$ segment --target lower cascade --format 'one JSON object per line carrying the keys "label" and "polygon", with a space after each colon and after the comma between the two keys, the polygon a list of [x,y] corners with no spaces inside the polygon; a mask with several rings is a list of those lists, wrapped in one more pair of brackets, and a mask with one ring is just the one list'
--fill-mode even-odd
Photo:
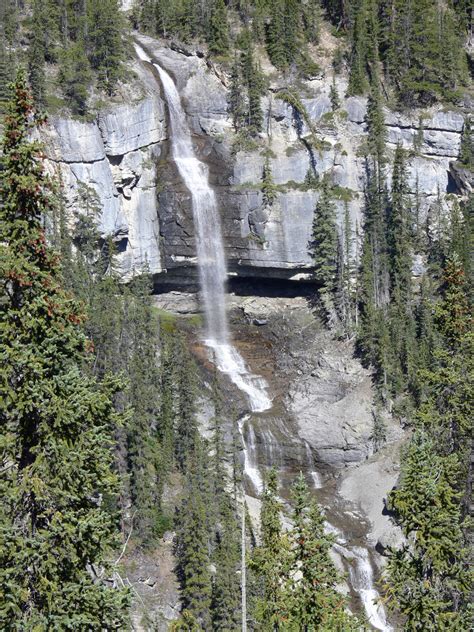
{"label": "lower cascade", "polygon": [[[263,378],[250,372],[244,360],[232,343],[226,313],[226,288],[227,272],[220,221],[215,194],[209,184],[209,174],[207,166],[197,158],[193,147],[190,129],[174,81],[162,67],[154,63],[141,46],[135,44],[137,55],[143,61],[153,64],[159,75],[168,107],[172,155],[180,175],[191,196],[194,225],[196,233],[197,260],[201,292],[206,324],[205,344],[218,370],[229,377],[234,384],[246,395],[252,412],[262,412],[272,408],[272,401],[268,394],[268,385]],[[360,599],[370,625],[377,630],[392,632],[392,627],[387,623],[384,608],[379,602],[380,597],[374,585],[373,572],[366,548],[346,546],[346,541],[340,532],[327,522],[328,530],[337,532],[340,537],[334,547],[334,553],[350,562],[350,583]],[[238,427],[243,447],[244,473],[252,489],[251,495],[259,496],[264,488],[264,480],[259,467],[256,436],[250,413],[239,419]],[[322,488],[323,483],[319,474],[315,469],[309,444],[305,442],[303,447],[305,454],[305,459],[314,489]],[[270,454],[270,463],[276,465],[272,451],[274,440],[272,433],[262,432],[260,439],[264,447]]]}
{"label": "lower cascade", "polygon": [[[197,258],[201,290],[207,330],[205,344],[212,352],[217,368],[228,376],[237,387],[248,396],[252,412],[260,412],[269,409],[272,403],[267,393],[267,384],[263,379],[250,373],[243,359],[231,342],[226,313],[225,292],[227,272],[220,221],[215,194],[209,184],[208,167],[198,159],[194,151],[190,131],[177,89],[170,75],[159,64],[153,64],[159,74],[168,108],[171,133],[172,155],[183,181],[191,195],[193,216],[196,235]],[[142,61],[153,62],[140,45],[135,44],[137,55]]]}

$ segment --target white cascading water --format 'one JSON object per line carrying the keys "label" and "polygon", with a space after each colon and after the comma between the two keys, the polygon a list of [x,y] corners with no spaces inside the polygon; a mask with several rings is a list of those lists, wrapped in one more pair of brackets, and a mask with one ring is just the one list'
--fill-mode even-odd
{"label": "white cascading water", "polygon": [[248,442],[245,437],[245,423],[250,419],[250,415],[246,415],[239,420],[238,425],[239,431],[242,439],[244,459],[244,472],[251,482],[258,496],[263,490],[263,480],[258,467],[257,460],[256,438],[252,423],[248,425]]}
{"label": "white cascading water", "polygon": [[[207,335],[205,343],[213,352],[215,362],[219,370],[228,375],[234,384],[248,396],[252,411],[259,412],[269,409],[272,403],[267,393],[267,385],[263,378],[254,375],[249,372],[242,357],[231,343],[227,320],[225,300],[225,288],[227,273],[220,222],[215,194],[209,184],[208,167],[198,159],[194,151],[190,131],[177,89],[172,79],[159,65],[153,64],[159,73],[168,106],[171,131],[171,141],[173,158],[184,183],[191,195],[197,246],[197,257],[201,289],[206,319]],[[134,45],[139,59],[152,63],[151,59],[140,46]]]}
{"label": "white cascading water", "polygon": [[[247,394],[252,411],[265,411],[273,405],[267,393],[267,385],[263,378],[250,374],[243,359],[231,343],[226,314],[225,297],[225,287],[227,272],[219,217],[215,195],[209,184],[207,167],[195,156],[190,132],[177,90],[171,77],[159,65],[154,64],[160,76],[169,110],[173,157],[184,183],[192,196],[193,215],[197,239],[197,251],[199,274],[207,326],[206,345],[213,351],[214,359],[219,370],[228,375],[238,388]],[[379,596],[373,585],[373,575],[367,551],[360,547],[346,548],[341,537],[335,547],[345,557],[354,561],[354,567],[351,571],[351,583],[360,596],[370,622],[374,628],[387,632],[393,630],[386,622],[383,607],[375,603]],[[258,495],[263,489],[263,481],[258,467],[255,432],[251,423],[246,434],[244,429],[245,423],[251,418],[248,414],[238,422],[244,449],[244,470]],[[141,60],[153,63],[144,50],[135,43],[136,53]],[[310,467],[315,489],[321,486],[321,481],[316,471]],[[308,463],[314,464],[310,449],[306,444]]]}
{"label": "white cascading water", "polygon": [[350,573],[352,586],[359,594],[369,621],[374,628],[383,632],[391,632],[392,628],[387,622],[384,608],[380,602],[380,596],[374,586],[372,567],[369,558],[368,552],[365,548],[359,547],[352,547],[351,550],[354,556],[354,566],[350,568]]}

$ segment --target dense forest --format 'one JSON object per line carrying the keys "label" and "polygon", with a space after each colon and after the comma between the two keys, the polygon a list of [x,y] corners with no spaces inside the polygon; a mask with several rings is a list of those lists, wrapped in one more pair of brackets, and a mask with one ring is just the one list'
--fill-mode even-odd
{"label": "dense forest", "polygon": [[[261,188],[265,206],[271,207],[278,195],[262,133],[265,119],[261,103],[269,82],[264,68],[267,61],[286,85],[276,95],[290,107],[302,127],[308,115],[297,92],[302,82],[323,76],[317,52],[327,34],[336,40],[329,78],[333,111],[341,107],[334,77],[348,76],[347,96],[367,95],[363,226],[354,226],[347,210],[341,229],[336,216],[336,184],[310,170],[304,188],[318,192],[311,235],[313,306],[335,338],[352,342],[354,355],[372,372],[375,387],[374,450],[386,443],[385,414],[391,414],[407,431],[397,486],[388,494],[386,510],[404,534],[403,546],[391,549],[379,588],[401,630],[469,630],[472,626],[472,553],[473,249],[474,195],[471,189],[447,210],[440,199],[426,219],[419,219],[419,200],[408,191],[407,163],[412,153],[398,144],[394,156],[387,148],[385,108],[406,112],[435,105],[460,109],[465,119],[457,168],[473,175],[472,68],[473,9],[469,0],[255,0],[137,0],[129,12],[122,12],[118,0],[0,0],[0,111],[3,117],[0,156],[0,422],[0,626],[2,630],[130,630],[130,606],[136,596],[125,580],[122,560],[128,543],[145,552],[155,550],[166,532],[174,531],[174,555],[182,609],[172,631],[246,630],[346,632],[371,629],[363,614],[351,612],[340,584],[345,580],[330,554],[335,537],[326,531],[324,508],[314,500],[302,473],[293,480],[289,502],[282,500],[277,469],[267,468],[257,526],[246,507],[238,419],[217,376],[199,366],[190,344],[192,327],[200,326],[199,316],[185,326],[153,305],[153,278],[145,265],[125,284],[121,276],[116,242],[100,231],[101,202],[94,188],[82,182],[72,216],[60,181],[48,175],[43,144],[34,140],[50,114],[63,113],[85,121],[127,89],[134,31],[199,51],[226,75],[234,151],[255,149],[266,151]],[[213,400],[210,426],[202,433],[202,390]],[[412,276],[414,258],[428,262],[421,280]]]}

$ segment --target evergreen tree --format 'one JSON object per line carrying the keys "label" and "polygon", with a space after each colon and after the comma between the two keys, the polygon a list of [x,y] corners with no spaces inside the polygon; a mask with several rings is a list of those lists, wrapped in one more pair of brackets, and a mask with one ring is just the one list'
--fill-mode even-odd
{"label": "evergreen tree", "polygon": [[222,406],[219,394],[215,391],[215,412],[213,433],[212,474],[213,479],[212,484],[213,496],[215,500],[215,545],[212,560],[216,568],[212,589],[212,609],[213,629],[231,632],[239,627],[240,619],[240,531],[237,517],[236,500],[229,492],[230,483],[225,466],[225,445],[222,430]]}
{"label": "evergreen tree", "polygon": [[273,468],[268,474],[262,499],[261,520],[261,544],[254,549],[250,564],[250,568],[254,571],[260,586],[260,593],[256,601],[256,610],[255,615],[260,629],[271,631],[284,629],[284,622],[287,616],[288,604],[285,597],[285,584],[289,569],[289,550],[287,537],[283,534],[280,517],[281,505],[278,498],[277,475]]}
{"label": "evergreen tree", "polygon": [[405,161],[405,155],[401,146],[397,145],[394,161],[392,178],[391,201],[388,219],[388,242],[390,253],[390,272],[392,293],[397,288],[404,296],[406,302],[408,301],[411,282],[412,232]]}
{"label": "evergreen tree", "polygon": [[237,52],[236,52],[231,72],[229,96],[228,100],[229,106],[229,110],[232,116],[234,130],[237,131],[241,128],[244,123],[245,118],[244,103],[242,92],[243,88],[242,81],[241,62]]}
{"label": "evergreen tree", "polygon": [[184,344],[184,340],[180,339],[176,347],[175,363],[176,369],[177,391],[177,404],[176,408],[177,422],[175,433],[175,454],[177,464],[180,470],[184,472],[187,466],[187,459],[194,449],[198,435],[197,423],[196,386],[196,366]]}
{"label": "evergreen tree", "polygon": [[35,102],[39,106],[44,105],[45,99],[45,58],[44,31],[43,8],[41,0],[35,0],[33,7],[33,24],[28,51],[28,76]]}
{"label": "evergreen tree", "polygon": [[162,454],[157,431],[157,423],[159,412],[159,378],[157,362],[157,322],[153,315],[150,299],[151,283],[147,275],[143,274],[132,281],[129,295],[124,298],[129,304],[127,325],[131,332],[128,369],[129,385],[129,399],[133,412],[128,439],[128,455],[131,479],[130,485],[133,507],[136,513],[134,523],[137,528],[136,532],[144,543],[151,544],[155,535],[159,535],[159,525],[158,521],[165,473],[162,461]]}
{"label": "evergreen tree", "polygon": [[310,244],[311,251],[314,264],[314,274],[315,278],[321,286],[324,292],[330,292],[335,288],[337,257],[337,247],[338,243],[336,226],[335,221],[335,206],[332,200],[328,182],[325,180],[322,186],[321,193],[316,206],[313,222],[312,237]]}
{"label": "evergreen tree", "polygon": [[262,77],[255,63],[254,58],[253,46],[249,32],[244,33],[242,48],[242,75],[247,94],[247,104],[245,116],[246,127],[249,133],[254,136],[261,132],[263,124],[263,114],[261,106],[261,98],[263,87]]}
{"label": "evergreen tree", "polygon": [[0,264],[3,282],[0,315],[0,345],[2,357],[0,418],[2,431],[1,460],[5,466],[1,481],[0,540],[0,623],[4,630],[109,628],[116,629],[126,626],[127,602],[124,593],[106,586],[101,580],[107,573],[107,559],[116,540],[115,520],[102,503],[103,498],[110,502],[117,493],[117,479],[112,470],[111,434],[120,417],[113,411],[112,396],[119,386],[117,378],[108,377],[101,385],[83,370],[89,344],[81,328],[84,318],[76,303],[62,290],[58,256],[47,246],[42,225],[43,217],[51,208],[51,184],[43,171],[40,145],[30,142],[33,109],[24,74],[19,73],[6,121],[2,161]]}
{"label": "evergreen tree", "polygon": [[406,618],[403,630],[437,631],[442,629],[454,631],[468,629],[471,621],[468,610],[469,592],[472,581],[466,568],[467,550],[465,545],[461,520],[460,493],[456,489],[459,476],[459,463],[455,454],[445,457],[437,455],[432,439],[423,431],[417,431],[403,459],[401,482],[396,490],[390,494],[389,507],[395,511],[408,542],[400,549],[391,552],[387,569],[388,578],[387,593],[391,607],[401,612]]}
{"label": "evergreen tree", "polygon": [[211,582],[210,569],[208,515],[207,510],[210,504],[210,498],[207,474],[207,451],[201,439],[196,438],[194,451],[189,456],[183,501],[178,511],[177,520],[177,543],[176,552],[178,563],[177,567],[178,575],[181,585],[181,595],[184,610],[194,617],[205,631],[211,629]]}
{"label": "evergreen tree", "polygon": [[390,10],[392,17],[386,43],[385,63],[388,76],[397,93],[400,105],[407,107],[431,105],[439,97],[454,98],[456,91],[462,83],[465,72],[464,59],[457,20],[449,4],[442,4],[435,0],[419,0],[413,3],[402,0],[394,0]]}
{"label": "evergreen tree", "polygon": [[367,53],[369,46],[369,35],[367,26],[368,12],[368,0],[359,0],[355,16],[355,20],[352,33],[352,45],[350,63],[350,73],[348,89],[348,94],[351,95],[363,94],[368,88],[367,74]]}
{"label": "evergreen tree", "polygon": [[88,39],[91,49],[90,60],[92,67],[98,72],[99,84],[110,93],[113,93],[115,87],[123,72],[122,63],[125,55],[123,38],[124,24],[122,14],[119,7],[118,0],[102,0],[101,4],[89,3],[88,24]]}
{"label": "evergreen tree", "polygon": [[227,9],[224,0],[215,0],[211,11],[209,39],[209,48],[210,52],[216,55],[225,55],[229,49],[229,31],[227,19]]}
{"label": "evergreen tree", "polygon": [[444,279],[443,297],[434,313],[438,332],[437,345],[432,351],[429,368],[424,375],[424,398],[415,417],[416,431],[403,458],[400,484],[390,495],[389,504],[394,511],[408,540],[406,545],[391,554],[388,569],[388,594],[392,607],[398,607],[407,618],[406,629],[436,630],[441,629],[454,630],[467,628],[472,615],[469,598],[472,576],[469,572],[465,537],[467,526],[464,520],[469,504],[466,483],[468,476],[472,438],[472,424],[470,409],[473,394],[472,379],[473,337],[464,274],[458,258],[454,255],[446,264]]}
{"label": "evergreen tree", "polygon": [[71,105],[72,110],[75,114],[84,115],[87,110],[87,102],[92,76],[90,65],[82,42],[72,43],[64,52],[61,58],[61,66],[59,78],[64,93]]}
{"label": "evergreen tree", "polygon": [[471,126],[471,121],[469,116],[467,116],[464,123],[461,141],[459,160],[460,164],[470,170],[474,170],[474,138]]}
{"label": "evergreen tree", "polygon": [[263,202],[264,206],[272,206],[278,196],[277,188],[274,182],[271,167],[269,156],[267,155],[265,159],[262,176],[262,192]]}
{"label": "evergreen tree", "polygon": [[334,540],[333,536],[325,533],[325,521],[320,509],[315,502],[310,501],[307,487],[304,477],[301,473],[293,485],[293,525],[290,535],[292,561],[290,598],[290,620],[294,630],[311,630],[353,632],[362,630],[360,623],[346,611],[346,604],[344,596],[336,590],[336,586],[341,582],[341,578],[330,556],[330,550]]}
{"label": "evergreen tree", "polygon": [[279,69],[285,69],[288,61],[287,54],[285,50],[285,26],[284,22],[285,18],[285,0],[272,0],[270,11],[272,16],[267,31],[267,51],[272,64]]}
{"label": "evergreen tree", "polygon": [[6,109],[6,105],[11,95],[10,94],[9,86],[12,78],[11,73],[11,60],[7,50],[6,41],[0,31],[0,114]]}

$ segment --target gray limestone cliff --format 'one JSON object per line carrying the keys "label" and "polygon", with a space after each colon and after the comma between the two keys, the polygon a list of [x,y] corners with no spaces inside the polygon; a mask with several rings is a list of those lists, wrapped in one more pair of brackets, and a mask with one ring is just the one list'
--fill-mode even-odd
{"label": "gray limestone cliff", "polygon": [[[341,100],[341,109],[332,114],[329,95],[330,83],[327,77],[305,82],[302,102],[317,136],[319,149],[312,151],[308,142],[311,132],[306,124],[298,125],[292,108],[278,98],[279,80],[272,80],[263,101],[265,120],[262,146],[256,151],[232,153],[233,132],[227,104],[228,78],[199,53],[173,50],[141,35],[140,40],[152,57],[173,75],[183,99],[200,157],[209,164],[212,182],[218,195],[230,271],[236,275],[298,279],[307,278],[311,265],[308,246],[314,207],[319,193],[304,186],[306,175],[312,171],[320,177],[329,172],[340,196],[337,202],[340,223],[347,203],[353,225],[361,226],[364,184],[364,162],[362,151],[366,129],[366,99],[357,97],[345,98],[346,80],[339,77],[336,84]],[[130,65],[136,79],[130,84],[128,102],[110,106],[89,123],[53,117],[45,136],[52,164],[59,170],[71,206],[78,196],[78,182],[88,182],[98,193],[103,209],[101,224],[104,233],[113,235],[119,246],[123,273],[126,278],[146,263],[158,282],[171,283],[189,281],[194,263],[195,245],[189,194],[184,188],[170,159],[165,106],[162,99],[158,79],[151,66],[137,61]],[[417,198],[421,220],[440,203],[448,208],[454,195],[472,186],[453,165],[458,155],[464,118],[461,112],[434,110],[406,115],[385,110],[389,154],[393,155],[397,142],[410,150],[409,179],[411,195]],[[274,180],[279,190],[276,203],[265,207],[262,199],[261,182],[264,159],[262,150],[264,145],[271,150],[270,162]]]}

